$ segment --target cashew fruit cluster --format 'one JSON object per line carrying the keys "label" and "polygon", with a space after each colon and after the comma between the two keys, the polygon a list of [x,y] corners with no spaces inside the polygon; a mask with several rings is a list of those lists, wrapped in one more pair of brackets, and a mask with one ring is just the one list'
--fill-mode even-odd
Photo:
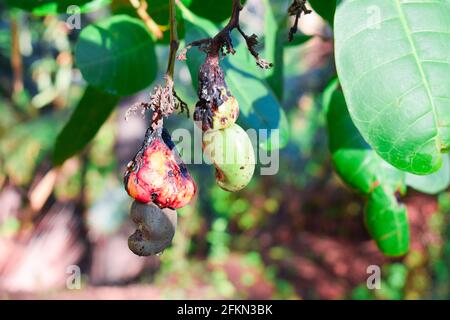
{"label": "cashew fruit cluster", "polygon": [[133,253],[140,256],[146,256],[160,253],[170,245],[176,229],[177,219],[177,214],[175,210],[184,206],[192,199],[196,192],[196,186],[185,165],[181,160],[168,132],[163,127],[154,130],[150,127],[146,133],[143,145],[129,164],[124,177],[124,183],[126,191],[134,199],[130,212],[131,219],[136,224],[137,230],[128,238],[128,246]]}
{"label": "cashew fruit cluster", "polygon": [[214,165],[216,170],[216,182],[223,190],[234,192],[241,190],[249,183],[253,175],[255,167],[255,156],[250,138],[247,134],[239,125],[235,123],[239,115],[239,105],[237,99],[230,93],[225,82],[223,71],[220,66],[217,59],[212,59],[209,57],[200,69],[199,76],[199,89],[198,93],[199,97],[194,114],[194,120],[200,122],[203,133],[203,138],[202,145],[204,153],[211,161]]}

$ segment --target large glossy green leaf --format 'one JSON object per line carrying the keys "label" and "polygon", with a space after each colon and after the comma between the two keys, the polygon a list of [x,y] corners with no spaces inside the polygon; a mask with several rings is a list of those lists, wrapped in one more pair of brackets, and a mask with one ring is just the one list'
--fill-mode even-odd
{"label": "large glossy green leaf", "polygon": [[[238,99],[240,110],[240,115],[238,121],[244,128],[265,129],[269,130],[267,137],[263,137],[260,143],[261,147],[269,149],[276,149],[284,147],[287,143],[288,139],[288,126],[286,116],[278,100],[264,78],[264,71],[257,67],[254,59],[248,52],[243,42],[235,38],[234,45],[235,43],[236,55],[225,58],[222,63],[226,76],[226,80],[231,92]],[[217,33],[218,27],[211,22],[196,15],[184,8],[183,15],[185,19],[186,29],[186,40],[187,42],[213,36]],[[188,52],[187,61],[190,73],[195,87],[197,88],[198,70],[205,57],[203,53],[194,48]],[[270,129],[279,129],[280,141],[275,141],[271,144]]]}
{"label": "large glossy green leaf", "polygon": [[330,150],[336,171],[346,184],[369,196],[365,211],[367,228],[383,253],[390,256],[402,255],[409,249],[409,229],[407,218],[406,208],[398,204],[395,196],[397,192],[401,193],[405,192],[405,173],[393,167],[377,155],[364,140],[354,125],[348,112],[344,96],[338,82],[335,80],[326,88],[323,99],[327,114],[327,118]]}
{"label": "large glossy green leaf", "polygon": [[335,18],[336,65],[340,80],[352,118],[365,140],[386,160],[398,168],[417,174],[427,174],[437,171],[442,165],[442,152],[446,152],[450,146],[450,2],[446,0],[403,1],[399,0],[347,0],[338,7]]}
{"label": "large glossy green leaf", "polygon": [[63,13],[67,13],[69,7],[74,5],[80,7],[80,13],[88,12],[93,11],[97,9],[110,3],[111,0],[6,0],[6,4],[11,7],[19,8],[24,10],[29,11],[36,15],[47,15]]}
{"label": "large glossy green leaf", "polygon": [[118,102],[119,97],[101,91],[92,87],[88,87],[69,120],[57,137],[53,153],[53,161],[56,165],[60,165],[66,160],[77,153],[83,150],[86,145],[92,140],[100,128],[109,116]]}
{"label": "large glossy green leaf", "polygon": [[341,1],[339,0],[308,0],[309,3],[315,12],[319,14],[323,19],[330,23],[331,26],[333,26],[334,20],[334,16],[337,4]]}
{"label": "large glossy green leaf", "polygon": [[333,163],[336,171],[346,184],[355,189],[365,194],[369,194],[376,186],[381,185],[396,190],[403,191],[405,187],[404,184],[404,173],[390,165],[377,155],[364,140],[354,125],[348,112],[344,96],[337,80],[331,82],[325,91],[323,100],[327,113],[327,118],[329,138],[329,145]]}
{"label": "large glossy green leaf", "polygon": [[365,222],[370,234],[376,242],[381,251],[386,255],[391,256],[401,256],[408,252],[410,239],[409,230],[409,226],[406,207],[398,203],[396,198],[391,190],[386,190],[379,186],[370,194],[365,210]]}
{"label": "large glossy green leaf", "polygon": [[130,95],[149,86],[156,77],[157,69],[157,63],[153,40],[148,30],[140,20],[124,15],[117,15],[88,26],[82,30],[75,51],[77,65],[86,81],[91,85],[114,95]]}
{"label": "large glossy green leaf", "polygon": [[407,185],[421,192],[431,194],[436,194],[443,191],[449,187],[450,181],[450,161],[448,156],[443,156],[443,164],[439,171],[436,172],[429,175],[415,175],[410,173],[406,173],[406,179],[405,181]]}

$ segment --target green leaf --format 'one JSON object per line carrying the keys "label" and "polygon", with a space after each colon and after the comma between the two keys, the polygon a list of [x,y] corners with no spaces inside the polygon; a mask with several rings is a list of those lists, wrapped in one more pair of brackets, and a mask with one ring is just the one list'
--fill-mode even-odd
{"label": "green leaf", "polygon": [[[148,7],[147,10],[148,13],[151,17],[158,25],[166,27],[163,33],[163,38],[156,40],[157,43],[170,44],[169,12],[169,0],[147,0]],[[112,11],[114,15],[125,14],[135,18],[139,18],[135,8],[130,5],[129,0],[124,1],[114,1],[112,5]],[[179,40],[184,39],[185,31],[184,25],[184,21],[182,17],[180,9],[177,6],[176,10],[177,26],[177,31]],[[187,0],[182,0],[183,3]]]}
{"label": "green leaf", "polygon": [[429,175],[416,175],[409,173],[406,174],[406,184],[414,189],[424,193],[431,194],[436,194],[441,192],[447,189],[450,183],[450,164],[449,157],[445,156],[443,159],[443,164],[439,171],[436,172]]}
{"label": "green leaf", "polygon": [[[240,114],[238,121],[245,129],[252,128],[257,130],[262,129],[269,129],[268,136],[263,138],[259,145],[263,148],[272,149],[282,148],[287,144],[289,132],[286,116],[278,100],[264,79],[264,71],[257,67],[254,59],[248,52],[244,44],[236,39],[234,39],[236,54],[227,58],[222,61],[222,66],[226,75],[226,81],[231,92],[239,102]],[[186,8],[182,9],[185,20],[186,28],[186,43],[203,38],[214,36],[218,31],[218,27],[211,22],[195,15]],[[187,62],[194,86],[197,89],[198,70],[203,62],[205,56],[195,48],[188,51],[187,58]],[[279,141],[274,141],[272,146],[270,129],[279,129]]]}
{"label": "green leaf", "polygon": [[408,249],[409,245],[409,235],[406,208],[398,204],[395,195],[396,191],[405,192],[405,173],[393,167],[378,156],[363,139],[354,125],[348,112],[344,96],[337,80],[333,80],[326,89],[323,98],[327,116],[330,150],[332,154],[332,161],[339,176],[350,186],[369,196],[366,208],[366,222],[368,230],[384,254],[391,256],[403,255]]}
{"label": "green leaf", "polygon": [[396,198],[391,190],[386,190],[379,186],[370,194],[365,210],[365,221],[369,232],[376,242],[381,251],[386,255],[391,256],[400,256],[408,253],[410,239],[409,230],[409,226],[406,207],[398,203]]}
{"label": "green leaf", "polygon": [[86,81],[91,85],[114,95],[131,95],[149,86],[155,78],[157,73],[157,61],[152,37],[145,26],[140,20],[124,15],[117,15],[88,26],[82,30],[75,51],[77,65]]}
{"label": "green leaf", "polygon": [[284,77],[283,72],[284,58],[284,46],[287,36],[285,23],[287,19],[285,8],[287,7],[288,1],[284,0],[264,0],[265,13],[264,18],[264,58],[273,63],[273,67],[266,71],[265,72],[265,77],[268,83],[279,100],[283,100]]}
{"label": "green leaf", "polygon": [[312,35],[308,35],[296,33],[294,37],[293,41],[289,42],[285,42],[285,45],[289,47],[298,46],[302,45],[314,37]]}
{"label": "green leaf", "polygon": [[316,13],[318,14],[332,26],[333,26],[334,22],[334,18],[336,7],[340,0],[309,0],[308,2]]}
{"label": "green leaf", "polygon": [[[169,14],[169,0],[147,0],[149,6],[147,10],[152,18],[154,19],[156,23],[163,26],[167,26],[167,30],[164,33],[164,37],[159,41],[168,45],[170,41]],[[184,21],[182,17],[180,9],[177,6],[175,13],[177,21],[177,33],[179,40],[184,39],[185,33]]]}
{"label": "green leaf", "polygon": [[393,0],[376,0],[356,1],[348,0],[338,7],[335,18],[336,66],[352,119],[364,138],[380,156],[399,169],[422,175],[437,171],[441,167],[442,153],[450,149],[450,16],[450,2],[446,0],[409,1]]}
{"label": "green leaf", "polygon": [[[213,0],[181,0],[189,9],[191,11],[195,14],[201,17],[205,18],[214,22],[221,22],[227,19],[231,16],[232,4],[233,0],[219,0],[221,1]],[[244,5],[245,0],[240,2]]]}
{"label": "green leaf", "polygon": [[100,7],[108,5],[112,0],[6,0],[6,4],[11,7],[19,8],[27,11],[31,12],[36,15],[52,15],[62,13],[68,13],[67,10],[70,6],[78,6],[80,9],[80,13],[90,12],[99,9]]}
{"label": "green leaf", "polygon": [[352,121],[348,112],[344,96],[337,80],[333,80],[324,92],[324,105],[327,112],[327,117],[329,140],[329,145],[333,163],[336,171],[346,184],[355,189],[367,195],[378,185],[401,191],[405,190],[404,181],[404,173],[388,164],[376,154],[364,140],[359,133]]}
{"label": "green leaf", "polygon": [[92,87],[87,87],[86,91],[77,106],[71,117],[57,137],[53,154],[53,161],[55,165],[60,165],[66,160],[77,153],[83,150],[86,145],[92,140],[100,128],[107,119],[119,101],[119,97],[108,94]]}

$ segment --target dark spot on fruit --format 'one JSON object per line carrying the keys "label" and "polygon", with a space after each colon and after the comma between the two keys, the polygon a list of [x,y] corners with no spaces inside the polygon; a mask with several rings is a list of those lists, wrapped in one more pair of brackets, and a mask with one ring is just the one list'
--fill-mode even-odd
{"label": "dark spot on fruit", "polygon": [[244,166],[242,166],[241,165],[240,170],[243,170],[244,168]]}
{"label": "dark spot on fruit", "polygon": [[154,192],[153,192],[151,195],[152,200],[153,202],[156,198],[157,200],[158,194]]}

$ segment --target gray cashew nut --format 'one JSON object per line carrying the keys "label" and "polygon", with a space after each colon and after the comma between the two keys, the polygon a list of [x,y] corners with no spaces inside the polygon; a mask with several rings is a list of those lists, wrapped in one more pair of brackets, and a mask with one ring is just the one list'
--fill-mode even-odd
{"label": "gray cashew nut", "polygon": [[142,256],[147,256],[159,254],[170,245],[174,236],[177,224],[177,214],[175,210],[167,209],[161,209],[153,203],[144,204],[137,201],[133,201],[130,212],[131,219],[136,224],[137,228],[135,232],[128,238],[128,245],[130,250],[137,255]]}

